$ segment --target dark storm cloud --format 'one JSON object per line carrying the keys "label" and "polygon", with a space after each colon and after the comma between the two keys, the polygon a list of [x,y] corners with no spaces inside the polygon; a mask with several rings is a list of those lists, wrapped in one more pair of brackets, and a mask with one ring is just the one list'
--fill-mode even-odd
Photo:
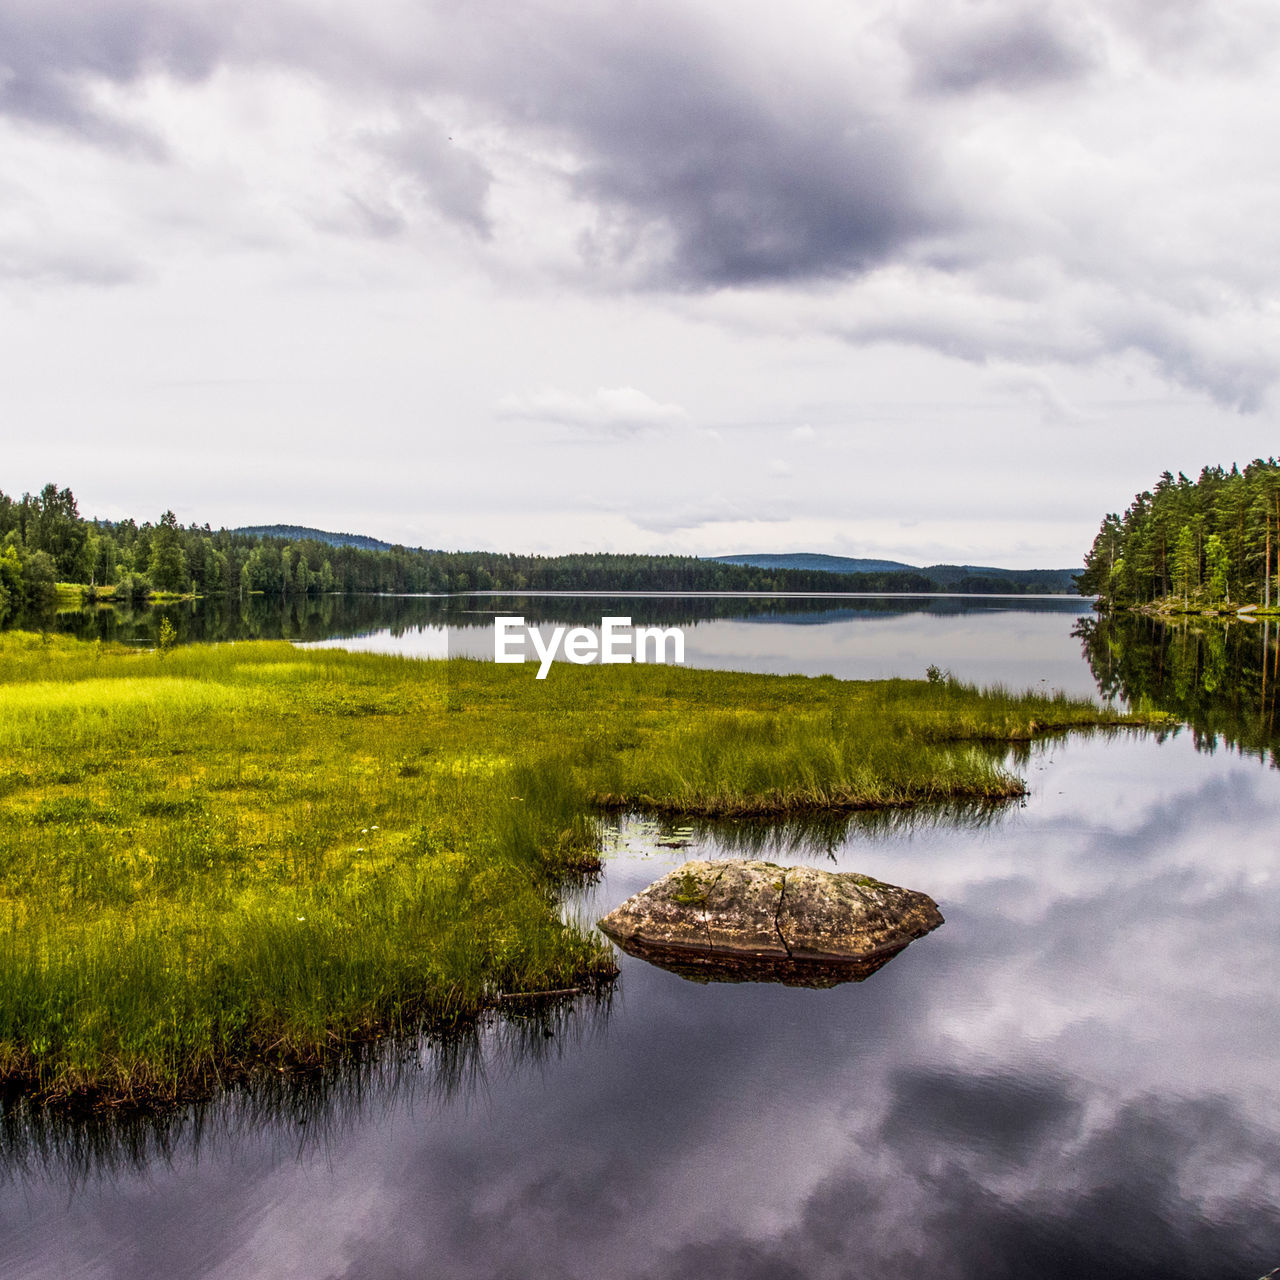
{"label": "dark storm cloud", "polygon": [[556,107],[583,149],[585,162],[572,181],[576,190],[619,219],[622,235],[600,235],[591,246],[607,256],[617,243],[625,249],[653,230],[666,254],[652,266],[658,282],[677,287],[716,287],[838,277],[885,262],[919,238],[942,229],[951,217],[930,194],[930,173],[916,142],[900,124],[878,116],[853,95],[811,85],[773,94],[733,67],[731,50],[718,49],[696,28],[672,34],[666,21],[624,33],[589,29],[580,33],[576,62],[598,68],[570,97],[560,96]]}
{"label": "dark storm cloud", "polygon": [[421,63],[401,62],[395,72],[398,82],[449,89],[532,141],[567,149],[573,158],[563,177],[570,191],[596,211],[596,220],[580,244],[589,266],[630,270],[629,280],[679,290],[840,278],[888,261],[920,239],[954,225],[958,215],[935,181],[927,150],[909,127],[860,96],[853,67],[844,78],[779,67],[780,81],[766,85],[729,33],[680,8],[574,8],[546,5],[495,19],[472,11],[434,28],[430,43],[448,51],[425,53]]}
{"label": "dark storm cloud", "polygon": [[[622,217],[626,243],[649,226],[670,236],[670,254],[654,267],[654,282],[677,288],[713,288],[838,277],[862,272],[887,261],[913,241],[941,227],[941,220],[918,200],[903,139],[892,127],[867,121],[828,119],[809,127],[798,121],[772,119],[752,107],[735,116],[727,112],[704,127],[692,122],[684,133],[672,121],[641,134],[620,130],[613,146],[604,138],[596,157],[575,182],[577,189]],[[599,236],[587,243],[589,250],[610,254],[616,239]]]}
{"label": "dark storm cloud", "polygon": [[215,5],[184,9],[148,3],[96,4],[21,2],[0,7],[0,115],[62,130],[98,145],[139,149],[157,156],[161,149],[151,134],[117,118],[92,102],[87,88],[96,79],[119,85],[131,83],[149,70],[158,69],[187,80],[207,76],[220,60],[225,40],[219,31],[220,12]]}
{"label": "dark storm cloud", "polygon": [[903,43],[913,58],[917,85],[928,92],[957,93],[984,87],[1017,90],[1076,79],[1088,72],[1095,62],[1087,40],[1080,30],[1068,30],[1064,21],[1051,9],[1040,7],[950,20],[934,12],[926,22],[910,25],[904,32]]}

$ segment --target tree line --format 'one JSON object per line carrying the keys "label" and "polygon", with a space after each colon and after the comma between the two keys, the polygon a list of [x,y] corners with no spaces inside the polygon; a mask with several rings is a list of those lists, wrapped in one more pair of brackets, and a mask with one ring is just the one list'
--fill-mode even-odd
{"label": "tree line", "polygon": [[1097,594],[1106,604],[1121,606],[1163,603],[1184,608],[1280,604],[1277,583],[1280,564],[1280,463],[1271,458],[1254,460],[1243,468],[1204,467],[1197,480],[1163,471],[1154,489],[1137,494],[1123,515],[1112,513],[1105,516],[1076,584],[1081,594]]}
{"label": "tree line", "polygon": [[386,550],[194,525],[181,526],[171,510],[152,522],[89,520],[81,516],[72,490],[48,484],[37,494],[13,498],[0,491],[0,615],[52,600],[57,582],[83,584],[91,595],[109,587],[114,597],[142,601],[156,592],[232,597],[260,594],[285,598],[330,593],[462,593],[470,591],[775,591],[929,593],[944,590],[1015,593],[1029,588],[1006,578],[972,577],[944,588],[922,573],[903,571],[847,574],[813,570],[769,569],[727,564],[690,556],[590,553],[549,556],[396,548]]}

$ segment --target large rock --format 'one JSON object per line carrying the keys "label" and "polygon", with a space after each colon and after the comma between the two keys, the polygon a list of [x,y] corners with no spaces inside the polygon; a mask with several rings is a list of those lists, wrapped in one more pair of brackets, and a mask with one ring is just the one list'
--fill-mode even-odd
{"label": "large rock", "polygon": [[912,941],[944,923],[936,904],[927,895],[887,884],[861,874],[825,871],[809,867],[784,867],[764,861],[689,861],[622,904],[599,922],[599,927],[623,949],[689,977],[726,980],[772,980],[798,985],[826,986],[867,977]]}

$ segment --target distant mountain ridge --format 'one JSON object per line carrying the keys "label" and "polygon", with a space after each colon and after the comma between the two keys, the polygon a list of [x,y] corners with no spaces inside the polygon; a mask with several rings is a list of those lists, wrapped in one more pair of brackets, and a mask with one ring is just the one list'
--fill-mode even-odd
{"label": "distant mountain ridge", "polygon": [[793,569],[845,574],[888,573],[907,573],[924,576],[940,588],[965,590],[979,584],[988,589],[1005,581],[1024,590],[1035,590],[1047,593],[1073,593],[1079,568],[1015,570],[991,566],[940,564],[922,567],[891,560],[859,558],[813,553],[759,553],[726,555],[709,558],[720,563],[774,570]]}
{"label": "distant mountain ridge", "polygon": [[353,547],[367,550],[388,551],[394,549],[392,544],[364,535],[325,531],[310,527],[279,524],[239,527],[228,531],[234,534],[268,538],[281,538],[293,541],[310,540],[337,547]]}
{"label": "distant mountain ridge", "polygon": [[796,553],[774,554],[763,553],[759,554],[740,554],[709,557],[716,562],[754,567],[776,569],[798,569],[841,573],[902,571],[919,572],[919,566],[891,560],[855,558],[817,553]]}

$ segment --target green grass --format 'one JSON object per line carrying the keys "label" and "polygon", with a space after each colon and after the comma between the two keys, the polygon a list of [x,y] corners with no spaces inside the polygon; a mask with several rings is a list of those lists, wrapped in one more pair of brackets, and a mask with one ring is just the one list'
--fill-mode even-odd
{"label": "green grass", "polygon": [[906,681],[855,683],[644,667],[559,667],[542,683],[528,669],[460,661],[434,663],[267,643],[182,647],[165,654],[10,632],[0,642],[0,1080],[49,1102],[159,1105],[202,1094],[258,1068],[319,1064],[359,1040],[465,1023],[509,994],[598,985],[615,972],[608,944],[560,920],[557,892],[571,878],[597,865],[602,810],[628,808],[689,815],[785,815],[1020,794],[1023,785],[998,763],[1003,746],[1043,732],[1124,720],[1086,702]]}

